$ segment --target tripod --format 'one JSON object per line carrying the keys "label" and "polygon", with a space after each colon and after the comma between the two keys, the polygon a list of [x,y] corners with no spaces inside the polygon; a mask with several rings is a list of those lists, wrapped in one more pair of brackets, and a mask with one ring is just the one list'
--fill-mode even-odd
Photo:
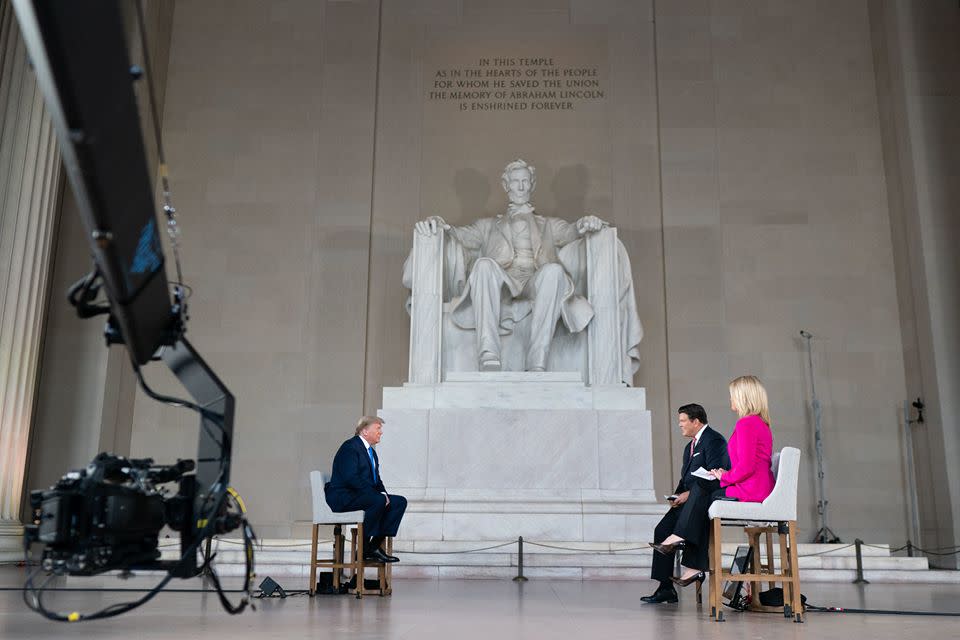
{"label": "tripod", "polygon": [[817,543],[837,543],[841,542],[840,538],[829,528],[827,508],[829,503],[826,498],[825,487],[825,475],[823,461],[823,448],[821,406],[816,392],[812,356],[812,334],[802,329],[799,334],[806,340],[806,345],[811,386],[811,404],[813,413],[815,430],[815,446],[817,466],[818,490],[817,510],[820,521],[820,526],[812,542]]}

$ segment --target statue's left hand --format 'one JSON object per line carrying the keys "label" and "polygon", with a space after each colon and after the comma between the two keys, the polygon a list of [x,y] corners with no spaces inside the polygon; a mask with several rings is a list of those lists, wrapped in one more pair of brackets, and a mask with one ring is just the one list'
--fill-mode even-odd
{"label": "statue's left hand", "polygon": [[586,233],[591,233],[599,231],[602,227],[609,226],[606,222],[593,215],[588,215],[579,219],[576,224],[577,231],[582,235]]}

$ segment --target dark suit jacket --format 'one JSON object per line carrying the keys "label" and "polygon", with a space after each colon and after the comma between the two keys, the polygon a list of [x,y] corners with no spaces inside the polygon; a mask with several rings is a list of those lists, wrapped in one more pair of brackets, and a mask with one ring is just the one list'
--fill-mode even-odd
{"label": "dark suit jacket", "polygon": [[[726,438],[708,425],[704,430],[694,450],[692,456],[689,444],[684,449],[683,465],[681,471],[680,480],[675,491],[677,494],[690,489],[695,483],[704,482],[691,473],[701,467],[708,470],[717,468],[730,469]],[[717,483],[717,489],[720,483],[715,480],[710,482]]]}
{"label": "dark suit jacket", "polygon": [[375,483],[366,447],[359,436],[354,436],[343,443],[334,458],[331,479],[325,486],[326,501],[334,512],[350,510],[347,506],[368,503],[372,503],[376,500],[384,500],[381,494],[387,492],[380,477],[379,462],[376,452],[372,448],[378,477]]}

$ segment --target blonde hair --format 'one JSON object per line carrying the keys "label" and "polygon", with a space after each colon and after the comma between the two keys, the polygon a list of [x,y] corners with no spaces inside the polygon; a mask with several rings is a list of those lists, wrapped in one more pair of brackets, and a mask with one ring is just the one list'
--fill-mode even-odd
{"label": "blonde hair", "polygon": [[737,377],[729,383],[729,392],[732,403],[740,417],[755,415],[759,416],[769,427],[770,423],[767,392],[758,377],[751,375]]}
{"label": "blonde hair", "polygon": [[355,432],[356,435],[360,435],[362,431],[371,425],[377,423],[384,424],[384,420],[377,416],[362,416],[358,421],[357,426]]}

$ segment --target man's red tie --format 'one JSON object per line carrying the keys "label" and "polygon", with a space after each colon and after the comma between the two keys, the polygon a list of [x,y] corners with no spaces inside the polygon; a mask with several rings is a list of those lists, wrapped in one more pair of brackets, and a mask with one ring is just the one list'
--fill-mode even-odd
{"label": "man's red tie", "polygon": [[696,438],[691,441],[690,453],[690,457],[692,458],[694,453],[695,443],[696,445]]}

